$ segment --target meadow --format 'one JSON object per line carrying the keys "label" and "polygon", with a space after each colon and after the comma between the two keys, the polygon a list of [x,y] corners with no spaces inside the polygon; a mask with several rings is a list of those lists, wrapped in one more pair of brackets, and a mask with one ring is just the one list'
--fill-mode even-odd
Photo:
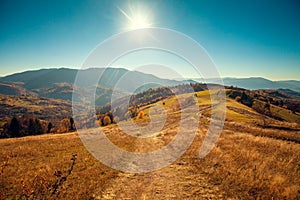
{"label": "meadow", "polygon": [[[225,126],[220,137],[213,150],[204,158],[199,158],[199,149],[204,139],[210,122],[209,95],[206,91],[196,93],[200,111],[199,120],[199,128],[192,144],[186,152],[174,163],[157,171],[139,174],[124,173],[110,168],[95,159],[85,148],[76,132],[63,134],[48,134],[18,138],[0,139],[0,158],[1,168],[0,191],[2,199],[300,199],[300,160],[299,127],[296,123],[282,122],[266,117],[271,128],[262,127],[262,120],[263,116],[252,109],[231,99],[227,99],[227,112]],[[102,128],[108,138],[119,147],[132,152],[146,152],[161,148],[170,142],[176,134],[179,125],[180,113],[176,108],[177,104],[175,97],[170,97],[151,105],[146,106],[142,109],[145,115],[134,120],[141,125],[149,123],[148,113],[151,106],[160,105],[165,107],[168,118],[165,125],[161,131],[151,138],[143,139],[128,136],[120,131],[116,123]],[[275,127],[290,127],[280,129]]]}

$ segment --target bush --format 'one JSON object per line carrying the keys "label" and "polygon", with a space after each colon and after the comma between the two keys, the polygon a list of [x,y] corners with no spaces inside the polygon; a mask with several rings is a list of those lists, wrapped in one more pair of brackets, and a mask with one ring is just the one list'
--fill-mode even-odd
{"label": "bush", "polygon": [[115,117],[114,118],[114,123],[116,123],[120,122],[120,118],[117,116]]}
{"label": "bush", "polygon": [[67,118],[64,119],[60,121],[60,126],[58,132],[63,133],[68,132],[71,125],[70,122],[71,121]]}
{"label": "bush", "polygon": [[138,114],[138,108],[137,107],[133,107],[129,109],[129,112],[130,118],[135,118]]}
{"label": "bush", "polygon": [[142,111],[141,110],[138,114],[138,119],[143,119],[144,115],[144,112]]}
{"label": "bush", "polygon": [[236,96],[235,99],[237,102],[241,102],[241,97],[240,96]]}
{"label": "bush", "polygon": [[103,126],[107,126],[107,125],[111,124],[111,120],[109,116],[105,115],[107,116],[104,116],[102,120],[102,124]]}

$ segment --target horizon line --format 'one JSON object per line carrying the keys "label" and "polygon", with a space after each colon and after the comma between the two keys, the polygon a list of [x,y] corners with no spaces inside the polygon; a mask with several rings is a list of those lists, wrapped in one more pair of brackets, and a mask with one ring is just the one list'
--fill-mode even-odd
{"label": "horizon line", "polygon": [[[98,69],[105,68],[120,69],[124,69],[130,71],[137,71],[146,74],[150,74],[141,71],[136,70],[132,70],[122,66],[118,67],[119,66],[111,67],[97,67],[97,66],[84,69],[73,67],[66,66],[63,66],[59,67],[55,67],[35,68],[31,68],[26,70],[22,70],[11,73],[4,74],[0,74],[0,78],[2,78],[16,74],[21,74],[21,73],[37,71],[44,70],[51,70],[51,69],[55,70],[61,69],[65,69],[82,70],[95,69],[100,68]],[[243,79],[258,78],[262,78],[271,81],[275,82],[280,81],[300,81],[300,79],[273,79],[267,78],[263,76],[224,76],[220,78],[223,79]],[[178,77],[176,78],[167,78],[168,79],[173,80],[180,80],[178,79],[186,80],[201,79],[205,79],[201,77],[190,77],[184,78]],[[210,78],[206,78],[209,79],[214,79],[217,77],[212,77]],[[166,77],[158,77],[158,76],[156,77],[166,79],[166,78]],[[151,75],[157,76],[152,74]]]}

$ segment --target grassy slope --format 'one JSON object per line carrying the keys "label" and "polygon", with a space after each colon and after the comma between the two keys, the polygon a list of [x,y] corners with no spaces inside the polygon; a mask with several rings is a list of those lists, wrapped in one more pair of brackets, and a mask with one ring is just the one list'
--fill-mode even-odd
{"label": "grassy slope", "polygon": [[300,124],[300,113],[293,113],[292,111],[276,106],[272,105],[270,108],[270,109],[273,114],[274,112],[276,116],[278,116],[286,121],[293,122]]}
{"label": "grassy slope", "polygon": [[[6,122],[9,122],[12,116],[21,116],[25,115],[30,116],[34,116],[41,120],[44,120],[45,123],[51,122],[54,126],[53,131],[57,130],[60,125],[60,121],[65,118],[69,118],[72,114],[72,102],[56,99],[46,98],[34,96],[19,96],[1,95],[0,93],[0,132]],[[82,104],[78,103],[76,107],[82,110],[87,109]]]}
{"label": "grassy slope", "polygon": [[[0,140],[0,164],[5,161],[5,155],[10,154],[12,155],[2,173],[0,183],[0,191],[8,197],[22,193],[22,179],[28,188],[36,188],[33,185],[35,177],[40,176],[45,178],[47,182],[55,181],[54,171],[68,169],[71,163],[70,158],[74,152],[78,155],[77,162],[72,173],[64,184],[65,189],[61,194],[60,198],[91,199],[121,199],[206,199],[210,198],[217,199],[231,198],[236,199],[270,198],[279,199],[299,199],[300,181],[300,144],[266,137],[259,137],[253,136],[257,133],[280,135],[299,135],[300,132],[268,129],[263,129],[254,125],[253,121],[258,120],[256,112],[232,100],[227,100],[227,106],[231,106],[231,109],[227,109],[227,119],[224,130],[215,147],[204,159],[198,158],[199,149],[207,130],[209,111],[201,110],[204,114],[200,116],[201,126],[193,143],[186,153],[173,164],[163,169],[154,172],[138,175],[123,173],[110,169],[93,158],[83,146],[77,134],[31,136],[17,139],[6,139]],[[119,146],[127,150],[141,152],[158,149],[170,142],[176,133],[179,117],[176,108],[176,100],[171,98],[164,101],[168,116],[166,125],[159,135],[146,140],[136,139],[122,134],[115,125],[104,128],[109,139]],[[208,92],[198,92],[198,97],[200,109],[210,103]],[[149,106],[143,112],[148,113]],[[139,123],[143,123],[143,119],[139,119]],[[157,103],[162,105],[162,101]]]}
{"label": "grassy slope", "polygon": [[42,116],[42,117],[49,116],[49,118],[57,116],[58,117],[63,115],[70,116],[71,113],[67,111],[72,109],[71,108],[71,103],[69,102],[65,102],[60,100],[48,99],[42,99],[38,97],[32,97],[22,96],[18,97],[16,96],[12,96],[0,95],[1,113],[6,116],[29,114],[34,114],[39,117]]}
{"label": "grassy slope", "polygon": [[[228,98],[226,101],[226,107],[227,105],[226,114],[226,120],[230,121],[241,122],[248,122],[253,121],[256,119],[256,115],[259,115],[255,111],[248,107],[233,100]],[[197,92],[197,98],[199,107],[200,106],[200,110],[203,110],[202,114],[209,116],[210,114],[210,109],[205,109],[205,108],[210,107],[211,102],[210,95],[209,91],[207,90],[205,91]],[[178,102],[177,103],[176,97],[171,97],[163,101],[165,103],[165,107],[167,107],[167,109],[171,109],[177,106]],[[242,113],[237,111],[245,111],[249,114],[247,115],[243,114]],[[183,94],[185,95],[180,95],[183,96],[192,96],[189,94]],[[237,108],[234,110],[228,108],[232,108],[232,107]],[[162,105],[162,102],[157,103],[161,105]],[[201,109],[202,108],[204,108],[204,109],[205,110]],[[146,111],[147,113],[147,108]]]}

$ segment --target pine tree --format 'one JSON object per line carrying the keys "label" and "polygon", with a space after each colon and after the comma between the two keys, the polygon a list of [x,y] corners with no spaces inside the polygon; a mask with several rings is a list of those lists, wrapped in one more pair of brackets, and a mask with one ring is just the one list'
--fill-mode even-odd
{"label": "pine tree", "polygon": [[47,128],[47,133],[50,133],[53,126],[51,122],[49,122]]}
{"label": "pine tree", "polygon": [[38,136],[38,134],[42,134],[43,133],[43,129],[41,125],[39,120],[36,118],[35,121],[35,132]]}
{"label": "pine tree", "polygon": [[27,134],[30,135],[35,135],[35,127],[33,119],[29,119],[29,122],[27,130]]}
{"label": "pine tree", "polygon": [[9,128],[9,132],[11,137],[20,137],[21,135],[20,136],[20,131],[21,127],[19,122],[16,117],[13,117],[10,124]]}
{"label": "pine tree", "polygon": [[32,120],[34,119],[30,119],[29,121],[28,130],[27,128],[28,134],[29,135],[36,135],[41,134],[43,133],[43,129],[38,119]]}
{"label": "pine tree", "polygon": [[69,130],[72,131],[74,130],[74,120],[71,116],[70,119],[70,126]]}

